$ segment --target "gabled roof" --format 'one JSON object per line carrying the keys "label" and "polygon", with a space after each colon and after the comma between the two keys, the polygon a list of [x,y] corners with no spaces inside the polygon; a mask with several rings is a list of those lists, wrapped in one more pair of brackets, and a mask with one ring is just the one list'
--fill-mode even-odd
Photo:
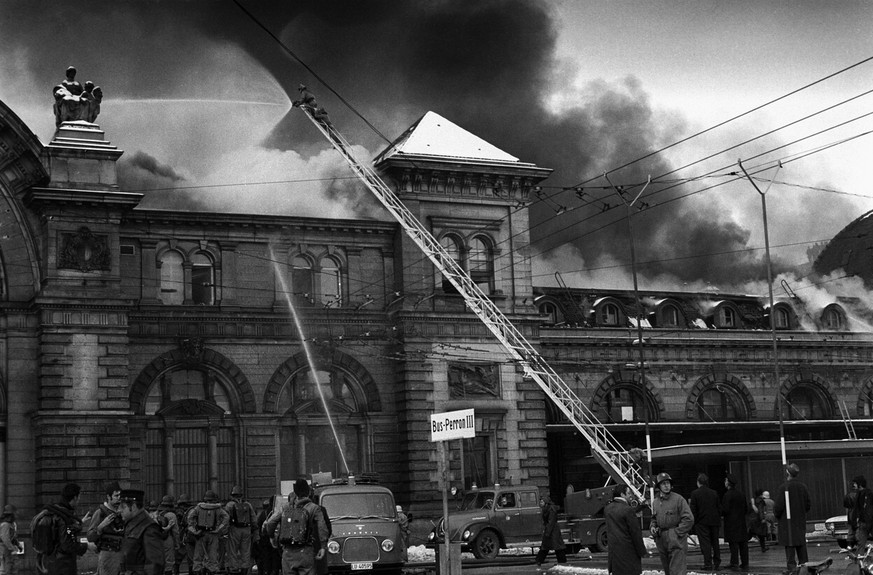
{"label": "gabled roof", "polygon": [[397,155],[407,156],[456,159],[518,164],[519,159],[503,151],[430,110],[409,128],[375,159],[375,164]]}

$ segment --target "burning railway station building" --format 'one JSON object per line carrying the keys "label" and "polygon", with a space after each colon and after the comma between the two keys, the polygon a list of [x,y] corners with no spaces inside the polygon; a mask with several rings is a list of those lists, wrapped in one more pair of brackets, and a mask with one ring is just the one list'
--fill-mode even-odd
{"label": "burning railway station building", "polygon": [[[83,504],[96,504],[109,479],[145,489],[150,499],[187,493],[196,498],[211,487],[225,497],[238,484],[252,501],[267,497],[303,473],[373,473],[419,516],[439,514],[437,453],[429,439],[430,413],[475,408],[476,438],[451,444],[451,473],[459,486],[530,482],[557,494],[603,484],[606,478],[585,441],[524,374],[396,222],[155,210],[138,207],[143,194],[120,189],[115,165],[122,153],[95,122],[63,122],[50,142],[43,144],[12,110],[0,102],[0,251],[0,425],[0,497],[29,514],[71,480],[84,486]],[[689,493],[698,472],[738,474],[746,492],[780,483],[778,394],[782,394],[788,454],[813,490],[813,517],[824,518],[839,510],[847,478],[868,471],[859,456],[871,453],[873,370],[872,334],[849,331],[849,317],[871,313],[853,299],[812,310],[789,298],[769,310],[758,297],[705,293],[643,293],[645,369],[640,373],[633,321],[638,311],[632,294],[620,290],[539,288],[532,280],[526,201],[551,170],[521,161],[430,112],[377,157],[374,164],[402,200],[625,447],[645,447],[645,427],[651,431],[654,470],[671,472],[681,493]],[[774,381],[769,312],[776,313],[780,378]]]}

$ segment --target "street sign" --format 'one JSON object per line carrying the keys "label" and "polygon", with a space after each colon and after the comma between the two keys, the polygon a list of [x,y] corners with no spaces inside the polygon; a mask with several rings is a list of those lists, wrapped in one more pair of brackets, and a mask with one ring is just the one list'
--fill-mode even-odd
{"label": "street sign", "polygon": [[431,437],[430,441],[435,442],[456,439],[475,437],[475,424],[474,409],[469,409],[440,413],[431,414]]}

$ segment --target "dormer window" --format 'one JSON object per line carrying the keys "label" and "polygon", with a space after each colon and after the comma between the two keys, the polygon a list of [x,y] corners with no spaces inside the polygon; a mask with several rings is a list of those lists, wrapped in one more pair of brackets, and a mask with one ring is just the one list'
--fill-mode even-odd
{"label": "dormer window", "polygon": [[619,321],[619,310],[617,305],[611,303],[607,303],[602,306],[600,310],[599,324],[613,326],[618,325]]}
{"label": "dormer window", "polygon": [[840,331],[845,330],[847,325],[845,313],[839,305],[835,304],[831,304],[825,308],[822,314],[822,323],[823,329],[831,331]]}
{"label": "dormer window", "polygon": [[719,312],[720,327],[728,328],[732,328],[736,327],[736,314],[732,308],[726,307],[722,307]]}

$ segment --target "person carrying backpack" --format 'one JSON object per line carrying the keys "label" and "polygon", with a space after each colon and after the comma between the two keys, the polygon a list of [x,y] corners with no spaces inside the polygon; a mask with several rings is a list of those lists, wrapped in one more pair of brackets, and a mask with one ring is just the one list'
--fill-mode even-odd
{"label": "person carrying backpack", "polygon": [[227,568],[229,575],[237,575],[247,571],[251,564],[251,555],[253,532],[257,529],[255,512],[250,503],[242,500],[242,487],[234,486],[231,492],[231,500],[227,504],[225,508],[230,518],[229,536],[227,541],[226,558]]}
{"label": "person carrying backpack", "polygon": [[186,562],[188,574],[193,573],[193,558],[196,541],[193,535],[188,531],[187,516],[192,506],[189,495],[184,493],[179,496],[177,503],[176,512],[180,536],[180,543],[176,553],[173,569],[174,575],[179,575],[182,562]]}
{"label": "person carrying backpack", "polygon": [[16,509],[12,504],[7,504],[4,508],[2,516],[0,516],[0,575],[14,575],[17,573],[16,564],[16,554],[20,553],[23,549],[17,537]]}
{"label": "person carrying backpack", "polygon": [[220,539],[228,532],[229,516],[219,501],[216,493],[209,489],[204,495],[203,500],[189,510],[187,517],[188,532],[196,539],[193,562],[193,572],[205,575],[217,573],[220,567]]}
{"label": "person carrying backpack", "polygon": [[93,542],[85,543],[78,542],[82,528],[82,523],[75,514],[82,488],[74,483],[69,483],[63,488],[59,502],[47,505],[41,512],[36,515],[31,523],[31,535],[34,548],[37,553],[37,567],[40,573],[47,573],[53,575],[77,575],[77,558],[90,550],[97,552],[96,546]]}
{"label": "person carrying backpack", "polygon": [[164,495],[157,509],[157,522],[161,529],[161,534],[165,558],[164,563],[164,572],[169,575],[173,574],[176,552],[181,543],[180,531],[177,516],[175,512],[175,501],[172,495]]}
{"label": "person carrying backpack", "polygon": [[264,524],[263,531],[268,537],[279,527],[278,540],[283,549],[282,556],[282,575],[316,575],[315,561],[326,555],[326,544],[329,538],[329,533],[321,507],[310,500],[310,484],[304,479],[298,479],[293,486],[295,501],[283,507],[282,512],[272,515]]}

